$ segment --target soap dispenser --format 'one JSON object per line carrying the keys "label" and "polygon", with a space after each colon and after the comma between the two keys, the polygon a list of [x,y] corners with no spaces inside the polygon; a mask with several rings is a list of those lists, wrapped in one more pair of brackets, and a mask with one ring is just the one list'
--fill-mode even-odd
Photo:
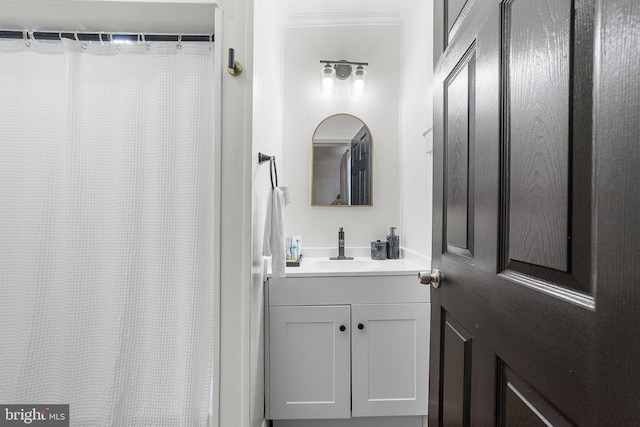
{"label": "soap dispenser", "polygon": [[386,236],[387,244],[387,259],[399,259],[399,236],[395,234],[396,227],[390,227],[390,234]]}

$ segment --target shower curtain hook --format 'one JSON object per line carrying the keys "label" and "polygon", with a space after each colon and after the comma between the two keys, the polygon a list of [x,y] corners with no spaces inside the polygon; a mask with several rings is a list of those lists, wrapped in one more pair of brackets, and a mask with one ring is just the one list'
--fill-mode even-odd
{"label": "shower curtain hook", "polygon": [[61,31],[58,33],[59,39],[62,43],[63,40],[62,33]]}
{"label": "shower curtain hook", "polygon": [[178,37],[178,43],[176,47],[177,49],[181,49],[182,47],[182,34],[179,34]]}
{"label": "shower curtain hook", "polygon": [[26,47],[30,47],[30,43],[31,44],[28,38],[28,32],[27,30],[23,30],[23,39]]}
{"label": "shower curtain hook", "polygon": [[103,36],[103,32],[101,30],[99,33],[99,40],[101,45],[104,45],[104,42],[102,36]]}
{"label": "shower curtain hook", "polygon": [[[79,38],[79,32],[77,31],[73,33],[76,41],[80,43],[81,42]],[[81,47],[83,48],[81,49],[86,49],[87,47],[87,43],[82,43]]]}

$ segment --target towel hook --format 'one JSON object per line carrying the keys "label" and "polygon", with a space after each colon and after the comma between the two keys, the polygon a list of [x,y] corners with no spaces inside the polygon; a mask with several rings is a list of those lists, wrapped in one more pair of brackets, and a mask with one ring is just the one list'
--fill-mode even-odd
{"label": "towel hook", "polygon": [[233,76],[239,76],[242,72],[242,68],[241,64],[237,61],[235,59],[235,51],[233,48],[229,48],[228,63],[228,72]]}

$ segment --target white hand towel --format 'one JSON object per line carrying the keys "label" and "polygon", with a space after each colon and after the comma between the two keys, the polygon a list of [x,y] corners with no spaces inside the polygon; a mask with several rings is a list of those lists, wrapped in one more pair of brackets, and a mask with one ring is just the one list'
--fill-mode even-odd
{"label": "white hand towel", "polygon": [[272,265],[272,277],[277,278],[281,278],[285,277],[286,261],[286,246],[284,232],[284,212],[285,202],[284,195],[281,189],[277,187],[272,190],[271,196],[268,201],[266,214],[263,244],[263,255],[272,257],[271,263]]}

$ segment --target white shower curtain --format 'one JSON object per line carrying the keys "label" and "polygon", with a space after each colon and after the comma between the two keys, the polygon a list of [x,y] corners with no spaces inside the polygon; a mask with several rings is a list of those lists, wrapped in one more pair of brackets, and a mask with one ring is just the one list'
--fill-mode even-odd
{"label": "white shower curtain", "polygon": [[204,426],[207,422],[212,374],[213,274],[213,181],[214,175],[213,46],[207,43],[160,43],[123,45],[91,44],[67,40],[62,42],[0,41],[0,404],[70,404],[71,426]]}

